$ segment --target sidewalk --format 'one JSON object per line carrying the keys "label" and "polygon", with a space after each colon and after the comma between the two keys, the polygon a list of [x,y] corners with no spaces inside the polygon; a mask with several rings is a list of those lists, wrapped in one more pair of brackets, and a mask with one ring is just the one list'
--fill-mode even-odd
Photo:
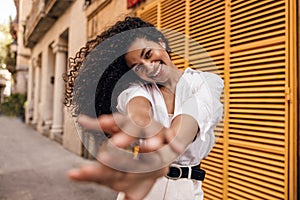
{"label": "sidewalk", "polygon": [[17,119],[0,116],[0,200],[112,200],[116,199],[116,193],[109,189],[92,183],[80,183],[69,180],[66,175],[67,170],[80,165],[87,161],[80,157],[66,150],[62,146],[37,132],[30,127],[24,124]]}

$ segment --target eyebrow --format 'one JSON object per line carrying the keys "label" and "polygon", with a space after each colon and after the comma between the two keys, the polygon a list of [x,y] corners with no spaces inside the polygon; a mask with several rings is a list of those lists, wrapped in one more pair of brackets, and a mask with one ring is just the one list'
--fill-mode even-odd
{"label": "eyebrow", "polygon": [[143,48],[141,52],[140,57],[143,57],[144,51],[145,53],[146,48]]}

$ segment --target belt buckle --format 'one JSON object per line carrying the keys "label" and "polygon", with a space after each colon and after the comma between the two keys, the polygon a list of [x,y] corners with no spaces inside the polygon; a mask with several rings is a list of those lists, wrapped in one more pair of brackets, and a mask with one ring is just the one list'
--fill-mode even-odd
{"label": "belt buckle", "polygon": [[177,180],[181,178],[182,174],[182,170],[180,166],[172,164],[171,166],[170,164],[170,169],[172,167],[178,169],[179,171],[179,176],[177,177],[171,177],[167,175],[165,176],[170,179]]}

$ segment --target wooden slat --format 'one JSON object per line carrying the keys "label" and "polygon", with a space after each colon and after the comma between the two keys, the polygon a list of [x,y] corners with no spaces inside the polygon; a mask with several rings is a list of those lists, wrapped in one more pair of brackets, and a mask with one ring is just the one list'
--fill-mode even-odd
{"label": "wooden slat", "polygon": [[233,93],[243,93],[248,92],[246,93],[250,92],[248,93],[255,92],[266,92],[279,91],[283,91],[285,90],[285,86],[270,86],[266,85],[263,87],[242,87],[232,88],[229,90]]}
{"label": "wooden slat", "polygon": [[260,59],[254,60],[243,61],[231,63],[230,66],[231,67],[238,67],[254,65],[267,64],[271,63],[280,62],[281,66],[285,66],[284,65],[285,56],[281,56],[281,55],[276,57],[270,58],[265,58],[261,60]]}
{"label": "wooden slat", "polygon": [[[205,52],[205,53],[207,52],[212,58],[215,51],[218,55],[220,53],[218,52],[223,52],[224,50],[224,40],[220,41],[218,45],[212,46],[212,48],[211,49],[206,46],[204,50],[204,48],[199,42],[201,49],[199,49],[199,46],[190,46],[189,49],[192,54],[193,51],[193,53],[198,51],[200,53],[198,54]],[[210,50],[213,48],[215,50]]]}
{"label": "wooden slat", "polygon": [[242,167],[251,171],[252,167],[258,168],[259,172],[262,174],[268,173],[272,172],[274,174],[270,174],[270,176],[273,176],[279,179],[284,179],[284,170],[283,163],[281,163],[281,166],[277,167],[279,166],[270,165],[267,160],[263,163],[259,162],[256,161],[256,157],[255,156],[251,158],[247,156],[247,158],[242,158],[240,153],[233,153],[235,154],[231,154],[230,160],[233,162],[229,163],[234,166],[238,167],[240,166],[236,164],[239,163],[245,163],[245,160],[247,160],[247,165]]}
{"label": "wooden slat", "polygon": [[265,81],[249,82],[241,82],[231,83],[230,87],[232,88],[249,87],[257,86],[261,86],[270,85],[268,86],[275,85],[285,85],[285,83],[284,79],[280,80],[269,80]]}
{"label": "wooden slat", "polygon": [[[244,60],[248,61],[248,60],[264,58],[268,57],[281,56],[285,54],[285,53],[284,49],[275,51],[262,52],[258,52],[254,54],[250,54],[242,56],[237,57],[237,55],[235,55],[231,56],[231,63],[236,62],[244,61]],[[275,50],[274,48],[273,50]]]}
{"label": "wooden slat", "polygon": [[235,139],[251,142],[261,143],[274,145],[283,146],[285,145],[284,140],[275,140],[272,138],[255,137],[251,136],[243,136],[239,134],[231,134],[230,138]]}
{"label": "wooden slat", "polygon": [[230,152],[229,153],[230,156],[236,156],[241,158],[242,159],[250,159],[254,161],[256,161],[260,163],[266,163],[264,164],[270,163],[270,165],[277,167],[282,167],[284,163],[284,154],[279,155],[264,151],[260,151],[256,149],[252,148],[248,149],[244,147],[240,147],[231,145],[229,148]]}
{"label": "wooden slat", "polygon": [[268,46],[262,47],[259,46],[253,49],[247,49],[246,51],[232,52],[230,56],[231,60],[236,58],[237,57],[246,56],[246,57],[250,55],[258,55],[265,53],[270,53],[285,50],[285,45],[284,43],[280,43],[278,44],[272,44],[272,46]]}
{"label": "wooden slat", "polygon": [[249,67],[247,63],[244,64],[246,65],[235,65],[239,67],[233,67],[232,65],[231,72],[233,73],[237,72],[250,71],[250,70],[254,71],[258,71],[262,69],[267,69],[272,68],[276,69],[277,68],[285,68],[283,61],[280,60],[276,62],[268,62],[258,63],[255,65],[249,65]]}
{"label": "wooden slat", "polygon": [[274,46],[278,44],[285,44],[285,37],[283,36],[277,36],[279,37],[271,38],[267,38],[261,41],[256,41],[251,43],[245,44],[240,44],[240,45],[236,47],[232,47],[230,48],[230,52],[232,53],[257,49],[260,47],[267,47]]}
{"label": "wooden slat", "polygon": [[264,186],[262,187],[258,187],[262,190],[267,190],[268,188],[273,186],[273,190],[276,191],[282,191],[282,187],[278,187],[278,185],[282,185],[283,183],[284,178],[283,174],[275,173],[271,174],[271,172],[257,168],[254,171],[253,167],[248,167],[250,166],[241,163],[241,164],[233,162],[230,162],[230,167],[231,165],[232,169],[230,172],[230,175],[235,178],[240,179],[252,184],[256,183],[257,186]]}
{"label": "wooden slat", "polygon": [[195,29],[199,30],[199,29],[203,30],[212,28],[218,26],[224,26],[224,18],[223,16],[219,16],[219,17],[214,18],[206,20],[207,21],[200,22],[190,23],[190,28],[191,26],[190,30],[195,30]]}
{"label": "wooden slat", "polygon": [[171,18],[173,19],[167,19],[168,21],[168,23],[166,23],[162,22],[161,24],[162,28],[170,28],[172,30],[177,30],[178,28],[179,27],[180,27],[179,30],[183,30],[184,29],[180,23],[184,23],[185,19],[183,18],[178,18],[180,19],[174,18],[175,19]]}
{"label": "wooden slat", "polygon": [[230,81],[231,83],[238,82],[256,81],[271,80],[281,79],[285,79],[285,75],[283,74],[278,74],[274,75],[270,75],[250,77],[244,77],[232,79]]}
{"label": "wooden slat", "polygon": [[230,131],[232,134],[232,135],[236,134],[243,135],[247,135],[255,137],[271,138],[277,140],[284,140],[284,135],[282,134],[277,134],[273,132],[272,133],[263,131],[264,130],[256,130],[258,131],[250,130],[246,130],[236,127],[238,128],[233,128],[231,127]]}
{"label": "wooden slat", "polygon": [[[265,126],[277,127],[282,128],[285,126],[284,121],[284,116],[278,116],[264,115],[260,115],[242,114],[229,114],[229,116],[231,119],[231,121],[236,123],[243,124],[251,124]],[[263,121],[262,119],[266,119],[267,116],[268,122],[267,120]],[[276,123],[274,122],[275,120],[276,122]]]}
{"label": "wooden slat", "polygon": [[[194,0],[192,0],[190,3],[190,10],[194,10],[200,12],[204,12],[208,9],[213,8],[211,9],[215,9],[214,5],[216,5],[218,1],[217,0],[211,1]],[[221,1],[224,5],[224,1],[223,0],[219,0],[220,3]]]}
{"label": "wooden slat", "polygon": [[[249,4],[247,6],[243,7],[234,6],[234,3],[232,7],[231,14],[232,16],[237,15],[243,14],[244,13],[250,10],[253,10],[258,8],[259,7],[263,8],[266,4],[270,4],[270,1],[269,0],[267,1],[261,1],[253,2],[253,1]],[[238,5],[240,5],[239,3]]]}
{"label": "wooden slat", "polygon": [[275,154],[284,154],[284,147],[279,147],[271,145],[258,143],[251,142],[238,140],[232,139],[230,139],[230,144],[241,147],[251,148],[251,147],[256,149],[259,150],[263,151],[267,151],[271,152]]}
{"label": "wooden slat", "polygon": [[231,40],[231,44],[234,45],[236,45],[242,43],[250,43],[254,41],[261,40],[267,38],[283,36],[285,34],[285,30],[283,29],[284,30],[280,30],[272,32],[271,32],[261,35],[250,36],[246,38],[237,40]]}
{"label": "wooden slat", "polygon": [[231,38],[232,41],[241,39],[242,38],[249,37],[249,38],[253,36],[254,35],[260,35],[262,36],[266,34],[267,33],[272,32],[276,32],[283,29],[284,31],[285,27],[285,24],[283,23],[275,26],[271,26],[262,28],[258,27],[253,27],[253,30],[243,30],[243,33],[237,34],[232,35]]}
{"label": "wooden slat", "polygon": [[275,11],[271,9],[276,8],[281,8],[279,9],[284,10],[284,6],[281,5],[284,5],[284,1],[274,1],[276,2],[265,4],[267,5],[260,7],[255,8],[257,9],[251,9],[247,11],[249,12],[242,12],[238,15],[234,15],[236,13],[232,13],[233,15],[231,18],[232,23],[233,22],[237,19],[243,18],[244,19],[249,16],[253,18],[255,18],[262,14],[266,15],[270,15],[268,14],[275,12]]}
{"label": "wooden slat", "polygon": [[252,2],[257,2],[260,0],[251,0],[253,1],[245,0],[232,0],[230,6],[231,4],[231,8],[232,10],[235,9],[239,9],[243,7],[250,6],[248,5],[254,3]]}
{"label": "wooden slat", "polygon": [[[255,21],[255,19],[262,18],[262,16],[271,16],[273,13],[284,12],[284,7],[275,7],[272,5],[270,5],[270,8],[261,12],[259,12],[259,10],[255,10],[254,13],[256,14],[245,13],[242,15],[236,16],[231,19],[231,26],[233,27],[237,24],[238,24],[249,21]],[[276,4],[282,4],[282,2],[280,2]],[[260,9],[261,10],[266,8],[264,8]]]}
{"label": "wooden slat", "polygon": [[283,68],[274,68],[276,69],[272,69],[260,70],[259,72],[257,71],[247,71],[235,73],[230,74],[231,79],[232,78],[244,76],[244,77],[249,76],[259,76],[267,74],[281,74],[283,73],[284,75],[285,69]]}
{"label": "wooden slat", "polygon": [[170,10],[172,8],[176,6],[182,7],[185,2],[186,1],[181,0],[177,1],[171,0],[163,0],[165,1],[161,1],[162,13],[166,10]]}
{"label": "wooden slat", "polygon": [[[183,5],[181,4],[172,6],[172,9],[168,8],[164,8],[164,6],[162,3],[162,12],[163,14],[161,19],[163,20],[165,19],[169,19],[174,17],[174,18],[178,17],[176,18],[184,17],[184,14],[182,17],[182,13],[184,13],[185,9]],[[177,12],[174,12],[175,11]]]}
{"label": "wooden slat", "polygon": [[[254,25],[254,24],[249,27],[243,28],[236,29],[238,28],[236,27],[232,27],[231,31],[231,35],[234,36],[239,34],[243,34],[245,32],[250,32],[250,30],[253,35],[256,31],[256,33],[257,34],[259,33],[257,29],[264,29],[265,31],[268,30],[264,28],[269,27],[269,29],[276,29],[276,26],[273,25],[280,24],[283,26],[285,21],[283,18],[280,18],[276,20],[269,21],[265,21],[264,17],[264,23],[258,23]],[[283,28],[279,26],[278,26],[277,28]],[[255,28],[256,30],[255,32]]]}
{"label": "wooden slat", "polygon": [[246,129],[256,131],[262,131],[271,132],[279,134],[284,134],[284,129],[280,128],[267,127],[266,125],[266,127],[254,125],[237,124],[230,124],[229,126],[230,128],[239,129]]}
{"label": "wooden slat", "polygon": [[281,99],[267,98],[257,98],[245,99],[241,99],[231,98],[230,101],[230,103],[240,103],[238,102],[246,103],[244,102],[251,103],[259,103],[257,102],[262,103],[285,103],[285,99]]}
{"label": "wooden slat", "polygon": [[[232,111],[234,111],[234,108],[237,108],[241,109],[246,108],[250,108],[251,110],[256,109],[269,109],[267,108],[277,109],[281,112],[280,113],[284,114],[285,113],[284,110],[285,109],[284,105],[280,104],[252,104],[246,103],[248,104],[236,104],[232,103],[229,105]],[[264,111],[267,112],[268,112],[268,110]]]}
{"label": "wooden slat", "polygon": [[[253,196],[249,199],[257,199],[257,197],[259,197],[263,199],[272,199],[275,197],[279,199],[281,199],[285,196],[281,193],[283,192],[277,192],[273,190],[269,190],[266,188],[262,187],[258,187],[255,183],[251,184],[241,180],[232,178],[229,178],[229,180],[233,180],[228,183],[234,187],[237,187],[238,191],[239,192],[243,191],[247,191],[251,193],[251,195],[256,195],[256,197],[253,197]],[[261,190],[258,190],[259,189]]]}
{"label": "wooden slat", "polygon": [[[284,113],[284,109],[280,110],[274,110],[273,106],[271,111],[271,109],[258,109],[256,108],[260,105],[256,105],[254,106],[250,109],[245,109],[241,108],[235,109],[231,106],[229,107],[231,107],[230,112],[233,113],[243,113],[258,114],[262,114],[269,113],[271,115],[280,115],[284,116],[285,112]],[[266,106],[265,105],[261,105],[262,107],[260,108],[266,108]]]}
{"label": "wooden slat", "polygon": [[[216,13],[223,13],[224,11],[224,2],[218,2],[220,3],[215,3],[213,6],[209,7],[206,8],[208,9],[201,9],[201,8],[193,10],[190,10],[191,14],[191,21],[201,21],[199,22],[206,20],[212,16],[216,17],[215,16]],[[193,13],[194,11],[194,15]]]}

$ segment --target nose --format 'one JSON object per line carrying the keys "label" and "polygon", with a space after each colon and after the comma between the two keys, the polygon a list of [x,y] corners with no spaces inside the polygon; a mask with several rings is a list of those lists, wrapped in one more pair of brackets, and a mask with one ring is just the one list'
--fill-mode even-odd
{"label": "nose", "polygon": [[154,68],[154,64],[152,63],[150,63],[152,62],[148,60],[144,60],[142,61],[143,67],[145,70],[146,74],[148,74],[152,72]]}

